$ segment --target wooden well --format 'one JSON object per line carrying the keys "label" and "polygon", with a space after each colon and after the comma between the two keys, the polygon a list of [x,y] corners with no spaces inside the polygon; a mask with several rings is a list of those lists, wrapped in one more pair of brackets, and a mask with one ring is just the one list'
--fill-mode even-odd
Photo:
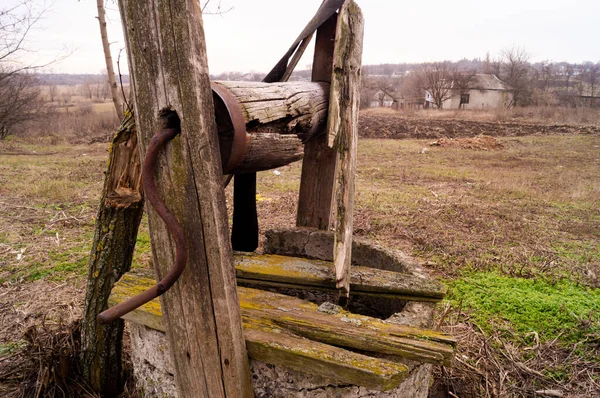
{"label": "wooden well", "polygon": [[[351,298],[348,310],[335,305],[337,294],[332,263],[333,233],[305,228],[270,230],[266,233],[265,254],[236,254],[234,258],[246,345],[250,361],[254,394],[258,397],[303,397],[308,389],[318,396],[364,397],[369,396],[426,398],[428,393],[432,365],[451,365],[455,342],[451,336],[429,330],[432,326],[434,304],[444,297],[447,288],[425,276],[417,260],[396,250],[390,250],[355,238],[353,245],[353,265],[350,276]],[[177,397],[169,356],[164,354],[168,347],[160,303],[156,300],[124,316],[129,323],[132,341],[134,369],[139,388],[143,389],[145,396]],[[114,305],[154,282],[150,271],[136,271],[125,276],[114,289],[110,301]]]}

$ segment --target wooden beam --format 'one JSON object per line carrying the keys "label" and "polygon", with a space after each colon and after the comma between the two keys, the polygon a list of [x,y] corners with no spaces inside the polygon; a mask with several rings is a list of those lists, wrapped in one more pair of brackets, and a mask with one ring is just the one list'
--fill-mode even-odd
{"label": "wooden beam", "polygon": [[[334,180],[337,158],[335,151],[327,145],[327,134],[322,134],[313,138],[305,144],[298,204],[297,220],[296,225],[302,227],[311,227],[328,230],[330,225]],[[318,29],[315,46],[315,53],[313,62],[312,77],[312,82],[331,82],[337,13],[335,14]]]}
{"label": "wooden beam", "polygon": [[[315,343],[325,344],[341,348],[347,348],[365,353],[389,354],[423,362],[450,366],[456,343],[453,337],[443,333],[390,323],[363,315],[352,314],[336,306],[331,310],[326,310],[311,302],[280,294],[251,288],[238,287],[239,296],[245,330],[258,328],[264,332],[272,334],[271,338],[277,342],[277,334],[285,334],[308,339]],[[131,273],[126,274],[113,290],[110,300],[111,304],[121,302],[154,282],[141,269],[137,274]],[[128,314],[123,318],[160,330],[165,330],[160,303],[155,300]],[[286,347],[289,356],[301,352],[306,343],[302,343],[297,347],[291,344]],[[248,342],[253,342],[253,335],[245,333]],[[278,356],[274,354],[272,363],[280,364],[275,360]]]}
{"label": "wooden beam", "polygon": [[[212,96],[208,73],[205,39],[199,2],[194,0],[154,0],[146,1],[120,0],[119,4],[126,40],[134,94],[136,123],[142,156],[150,139],[157,130],[180,122],[181,134],[167,145],[167,149],[161,152],[155,177],[161,196],[180,222],[188,240],[195,243],[189,246],[189,262],[180,280],[161,298],[174,366],[178,395],[184,397],[249,397],[253,395],[236,288],[231,248],[228,237],[227,217]],[[174,260],[174,245],[164,225],[150,206],[148,210],[156,277],[163,277]]]}
{"label": "wooden beam", "polygon": [[[276,255],[234,254],[234,259],[238,284],[247,284],[331,291],[336,290],[335,275],[331,261],[326,261]],[[443,284],[429,279],[425,279],[411,274],[387,271],[354,265],[350,272],[350,285],[352,294],[395,298],[405,300],[438,302],[444,298],[447,290]]]}
{"label": "wooden beam", "polygon": [[333,63],[327,132],[328,145],[334,149],[338,157],[338,167],[336,171],[334,186],[335,191],[334,200],[335,223],[334,234],[334,260],[337,288],[348,297],[350,285],[349,273],[351,261],[356,164],[358,137],[358,121],[363,40],[363,19],[361,10],[353,0],[347,0],[340,10],[337,23],[336,34],[336,42]]}
{"label": "wooden beam", "polygon": [[385,392],[396,387],[408,376],[408,368],[403,364],[384,359],[371,357],[301,337],[288,332],[274,333],[260,323],[256,326],[249,322],[244,322],[244,328],[249,356],[253,359],[266,363],[279,365],[297,371],[331,379],[346,384],[356,385]]}

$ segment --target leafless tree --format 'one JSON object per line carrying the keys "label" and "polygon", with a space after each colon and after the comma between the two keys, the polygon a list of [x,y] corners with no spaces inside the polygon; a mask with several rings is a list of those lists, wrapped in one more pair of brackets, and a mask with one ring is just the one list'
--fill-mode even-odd
{"label": "leafless tree", "polygon": [[26,40],[32,28],[40,19],[45,10],[37,8],[32,0],[23,0],[0,9],[0,139],[4,138],[26,123],[35,119],[43,112],[43,107],[40,88],[35,85],[35,78],[31,73],[37,66],[24,63],[21,58],[22,53],[26,51],[25,46]]}
{"label": "leafless tree", "polygon": [[473,69],[468,70],[454,70],[452,74],[452,89],[455,93],[460,94],[464,94],[473,88],[473,83],[475,82],[475,78],[477,71]]}
{"label": "leafless tree", "polygon": [[15,74],[0,74],[0,140],[6,138],[9,134],[16,133],[25,124],[36,119],[43,114],[45,110],[41,94],[40,86],[37,86],[33,74],[25,72]]}
{"label": "leafless tree", "polygon": [[58,88],[56,84],[53,84],[48,87],[48,91],[50,102],[54,102],[57,98],[58,92]]}
{"label": "leafless tree", "polygon": [[511,86],[513,90],[513,100],[515,105],[526,105],[531,98],[532,83],[531,76],[530,54],[521,47],[512,47],[502,51],[501,56],[501,61],[499,73],[499,78]]}
{"label": "leafless tree", "polygon": [[233,10],[233,7],[231,7],[223,9],[221,0],[217,1],[206,0],[202,1],[201,0],[202,13],[205,14],[223,14]]}
{"label": "leafless tree", "polygon": [[89,79],[86,79],[80,87],[79,85],[79,90],[81,94],[84,98],[92,100],[93,96],[93,86],[94,82]]}
{"label": "leafless tree", "polygon": [[71,98],[72,94],[70,90],[70,89],[67,91],[63,91],[61,94],[61,98],[63,102],[64,105],[67,105],[69,102]]}
{"label": "leafless tree", "polygon": [[443,103],[453,95],[452,88],[455,71],[454,70],[449,62],[436,62],[424,64],[422,68],[416,72],[414,78],[415,87],[420,90],[423,97],[425,96],[425,92],[429,92],[433,102],[438,109],[442,109]]}
{"label": "leafless tree", "polygon": [[597,85],[600,78],[600,64],[592,64],[586,71],[584,77],[585,81],[590,87],[590,96],[593,97],[595,96],[595,89]]}
{"label": "leafless tree", "polygon": [[548,91],[550,87],[550,83],[552,78],[554,74],[554,66],[550,61],[545,61],[540,64],[539,70],[539,88],[544,91]]}
{"label": "leafless tree", "polygon": [[571,79],[574,74],[574,69],[573,65],[569,64],[566,67],[565,72],[566,88],[566,92],[568,96],[570,88],[570,83]]}
{"label": "leafless tree", "polygon": [[101,36],[101,40],[103,48],[107,73],[106,72],[107,82],[110,89],[112,99],[118,119],[122,118],[124,110],[123,105],[123,101],[119,93],[116,81],[113,62],[107,32],[106,15],[104,5],[104,0],[97,0],[97,9],[98,13],[97,18],[98,19]]}

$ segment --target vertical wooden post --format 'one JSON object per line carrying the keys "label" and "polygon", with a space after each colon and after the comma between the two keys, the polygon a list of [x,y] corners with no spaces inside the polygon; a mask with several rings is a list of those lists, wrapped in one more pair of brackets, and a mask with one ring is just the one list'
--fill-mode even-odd
{"label": "vertical wooden post", "polygon": [[338,159],[338,165],[335,175],[335,206],[334,260],[336,275],[336,287],[349,296],[349,290],[353,224],[353,213],[358,135],[358,123],[363,34],[363,19],[361,10],[353,0],[347,0],[340,10],[337,23],[335,52],[333,59],[333,73],[331,85],[327,133],[328,145],[334,149]]}
{"label": "vertical wooden post", "polygon": [[[337,159],[335,151],[327,145],[328,134],[324,134],[308,141],[305,146],[300,188],[297,218],[297,226],[318,228],[324,230],[329,230],[333,197],[333,190]],[[337,15],[335,14],[317,30],[312,75],[312,81],[331,83]]]}
{"label": "vertical wooden post", "polygon": [[[169,143],[160,156],[155,177],[161,196],[183,227],[189,245],[189,259],[186,269],[178,282],[160,298],[174,365],[179,397],[249,397],[253,395],[237,294],[231,247],[228,237],[227,217],[212,94],[209,81],[205,42],[200,5],[197,0],[120,0],[119,4],[127,43],[130,69],[134,93],[136,122],[142,156],[152,135],[158,130],[173,123],[180,123],[182,133]],[[161,278],[174,261],[174,245],[164,225],[153,210],[148,209],[155,270]]]}

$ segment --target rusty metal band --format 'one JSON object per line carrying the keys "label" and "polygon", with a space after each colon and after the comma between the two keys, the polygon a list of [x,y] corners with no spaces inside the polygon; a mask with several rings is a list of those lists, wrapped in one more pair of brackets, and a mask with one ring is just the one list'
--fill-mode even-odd
{"label": "rusty metal band", "polygon": [[232,123],[234,131],[234,136],[230,156],[223,171],[224,174],[232,173],[242,162],[247,152],[250,139],[250,135],[246,131],[246,123],[241,105],[236,97],[224,86],[216,82],[211,82],[211,88],[219,97],[225,105]]}
{"label": "rusty metal band", "polygon": [[179,134],[180,130],[175,128],[166,128],[156,133],[149,142],[142,168],[142,180],[145,196],[158,215],[163,220],[175,243],[176,255],[175,262],[163,279],[153,287],[99,314],[97,320],[102,323],[107,323],[117,319],[161,295],[169,289],[178,279],[184,270],[188,256],[187,244],[183,229],[175,217],[166,206],[158,194],[154,179],[154,171],[158,155],[165,144]]}

